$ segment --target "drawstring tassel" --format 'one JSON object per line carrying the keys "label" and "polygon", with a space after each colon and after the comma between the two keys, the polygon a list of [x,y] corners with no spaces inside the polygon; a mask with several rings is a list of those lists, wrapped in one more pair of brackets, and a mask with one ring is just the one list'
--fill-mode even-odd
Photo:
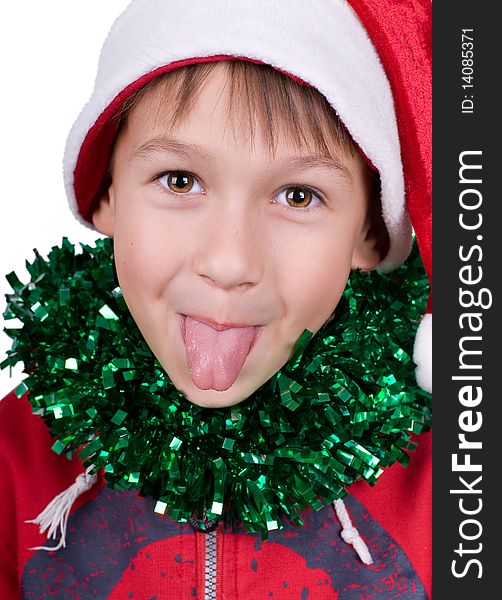
{"label": "drawstring tassel", "polygon": [[366,544],[361,537],[357,529],[353,525],[347,510],[342,499],[338,499],[333,502],[334,509],[342,527],[341,534],[342,539],[348,544],[352,544],[360,559],[365,565],[369,565],[373,564],[373,560]]}
{"label": "drawstring tassel", "polygon": [[66,545],[65,538],[69,514],[74,503],[79,496],[93,487],[97,480],[97,475],[90,473],[96,465],[90,465],[85,472],[78,475],[73,483],[65,490],[52,499],[47,506],[35,519],[26,521],[28,523],[39,525],[39,530],[42,535],[47,530],[47,540],[56,539],[58,529],[60,529],[61,537],[57,545],[52,547],[46,546],[42,546],[31,548],[31,550],[38,550],[55,551]]}

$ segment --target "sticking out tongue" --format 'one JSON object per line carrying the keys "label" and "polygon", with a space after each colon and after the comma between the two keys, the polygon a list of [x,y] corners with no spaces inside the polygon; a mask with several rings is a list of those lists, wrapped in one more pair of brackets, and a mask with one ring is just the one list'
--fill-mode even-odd
{"label": "sticking out tongue", "polygon": [[227,390],[236,380],[247,357],[257,329],[255,326],[230,328],[219,331],[207,324],[187,316],[185,320],[184,329],[187,363],[194,383],[199,389],[213,389],[219,391]]}

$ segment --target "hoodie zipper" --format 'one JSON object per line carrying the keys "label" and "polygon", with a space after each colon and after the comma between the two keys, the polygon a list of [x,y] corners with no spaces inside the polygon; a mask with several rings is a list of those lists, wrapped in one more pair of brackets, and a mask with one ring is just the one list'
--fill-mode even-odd
{"label": "hoodie zipper", "polygon": [[219,554],[221,551],[221,540],[218,532],[223,531],[222,524],[217,519],[213,520],[207,519],[205,509],[202,521],[195,518],[190,519],[190,523],[193,527],[197,542],[198,554],[200,558],[199,565],[199,574],[200,588],[204,589],[203,600],[218,600],[220,593],[220,589],[221,583],[218,579],[218,572]]}
{"label": "hoodie zipper", "polygon": [[205,556],[204,579],[204,600],[217,600],[217,569],[218,565],[217,552],[217,541],[218,543],[217,533],[218,529],[205,533]]}

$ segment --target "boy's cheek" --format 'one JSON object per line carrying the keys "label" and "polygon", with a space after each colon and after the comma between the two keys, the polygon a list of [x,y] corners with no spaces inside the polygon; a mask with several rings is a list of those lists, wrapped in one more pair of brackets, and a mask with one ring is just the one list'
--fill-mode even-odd
{"label": "boy's cheek", "polygon": [[333,313],[345,288],[350,272],[349,256],[343,257],[340,252],[323,256],[318,254],[313,261],[307,261],[302,265],[297,265],[296,272],[291,274],[291,279],[287,295],[290,299],[290,314],[294,317],[295,325],[317,332]]}
{"label": "boy's cheek", "polygon": [[176,256],[175,250],[179,245],[175,231],[162,229],[150,216],[143,214],[139,214],[134,211],[128,211],[117,216],[114,240],[115,261],[118,274],[125,280],[132,283],[136,281],[141,285],[150,287],[161,279],[164,272],[169,272],[171,263]]}

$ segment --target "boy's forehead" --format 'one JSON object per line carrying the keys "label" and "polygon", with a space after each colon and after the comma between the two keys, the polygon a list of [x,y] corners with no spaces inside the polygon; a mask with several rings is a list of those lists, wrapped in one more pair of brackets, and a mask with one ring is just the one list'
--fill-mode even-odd
{"label": "boy's forehead", "polygon": [[192,158],[196,156],[210,160],[203,141],[213,144],[235,144],[252,152],[265,153],[290,168],[303,167],[335,167],[350,177],[350,172],[346,165],[353,156],[336,141],[327,145],[329,152],[319,148],[309,130],[308,123],[296,123],[302,129],[301,136],[303,143],[299,144],[289,129],[287,120],[281,117],[274,120],[276,142],[272,147],[263,123],[256,115],[250,114],[249,109],[239,96],[230,93],[227,71],[224,64],[213,69],[202,84],[189,109],[180,117],[176,116],[175,102],[179,89],[177,85],[157,85],[147,90],[128,115],[126,125],[130,138],[130,159],[147,158],[159,153],[170,153]]}

